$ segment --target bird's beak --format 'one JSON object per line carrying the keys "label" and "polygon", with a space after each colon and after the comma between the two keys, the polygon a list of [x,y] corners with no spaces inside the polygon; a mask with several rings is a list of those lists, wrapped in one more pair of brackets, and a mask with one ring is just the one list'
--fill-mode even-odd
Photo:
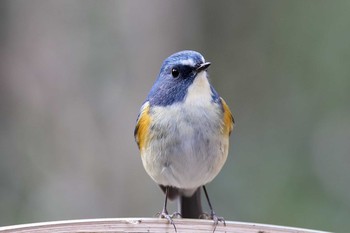
{"label": "bird's beak", "polygon": [[200,64],[200,66],[196,69],[197,73],[198,73],[204,70],[208,70],[207,69],[210,65],[212,63],[208,62],[207,62]]}

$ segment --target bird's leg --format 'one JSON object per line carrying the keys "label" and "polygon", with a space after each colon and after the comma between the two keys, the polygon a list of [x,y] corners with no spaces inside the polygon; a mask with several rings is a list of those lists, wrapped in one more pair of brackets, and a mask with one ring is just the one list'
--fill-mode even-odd
{"label": "bird's leg", "polygon": [[176,227],[172,219],[174,216],[179,215],[179,213],[175,213],[171,215],[168,214],[167,207],[167,203],[169,188],[167,185],[165,193],[165,199],[163,208],[162,212],[161,212],[158,214],[160,218],[164,218],[168,220],[173,226],[175,230],[176,233],[177,231]]}
{"label": "bird's leg", "polygon": [[211,218],[214,222],[214,229],[213,233],[215,231],[216,227],[218,224],[218,222],[223,222],[224,226],[226,226],[225,219],[223,217],[217,216],[213,209],[213,208],[209,199],[209,197],[205,186],[204,185],[202,186],[208,203],[210,210],[210,220]]}

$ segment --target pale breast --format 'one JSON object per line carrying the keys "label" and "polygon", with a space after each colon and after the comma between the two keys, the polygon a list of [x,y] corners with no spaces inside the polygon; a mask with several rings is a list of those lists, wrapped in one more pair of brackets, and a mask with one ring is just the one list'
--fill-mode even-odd
{"label": "pale breast", "polygon": [[162,107],[154,107],[149,111],[152,118],[150,129],[150,139],[148,147],[144,151],[142,157],[143,163],[149,175],[159,184],[172,186],[185,189],[190,189],[198,187],[211,181],[218,173],[221,169],[227,157],[228,149],[228,136],[222,133],[223,115],[222,109],[220,105],[211,101],[206,101],[206,104],[195,105],[191,102],[175,104],[170,106]]}

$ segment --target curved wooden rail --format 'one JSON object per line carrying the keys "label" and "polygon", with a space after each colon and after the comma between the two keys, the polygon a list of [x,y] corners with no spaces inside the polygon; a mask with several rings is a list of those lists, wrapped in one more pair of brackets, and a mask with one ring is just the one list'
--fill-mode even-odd
{"label": "curved wooden rail", "polygon": [[[115,218],[111,219],[96,219],[74,220],[46,222],[0,227],[0,233],[49,233],[70,233],[115,232],[143,232],[147,233],[154,232],[175,232],[173,226],[164,219],[152,218]],[[220,222],[215,231],[217,233],[288,233],[326,233],[323,231],[312,230],[306,229],[289,227],[272,225],[251,223],[226,221],[226,226],[224,226]],[[177,233],[213,232],[213,221],[208,220],[186,219],[174,219],[174,222],[177,228]]]}

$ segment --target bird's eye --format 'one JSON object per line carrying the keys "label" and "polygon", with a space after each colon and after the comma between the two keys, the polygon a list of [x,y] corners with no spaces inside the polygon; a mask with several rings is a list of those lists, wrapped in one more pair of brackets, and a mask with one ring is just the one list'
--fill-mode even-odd
{"label": "bird's eye", "polygon": [[172,75],[175,79],[176,78],[179,76],[179,72],[178,69],[174,68],[172,70]]}

